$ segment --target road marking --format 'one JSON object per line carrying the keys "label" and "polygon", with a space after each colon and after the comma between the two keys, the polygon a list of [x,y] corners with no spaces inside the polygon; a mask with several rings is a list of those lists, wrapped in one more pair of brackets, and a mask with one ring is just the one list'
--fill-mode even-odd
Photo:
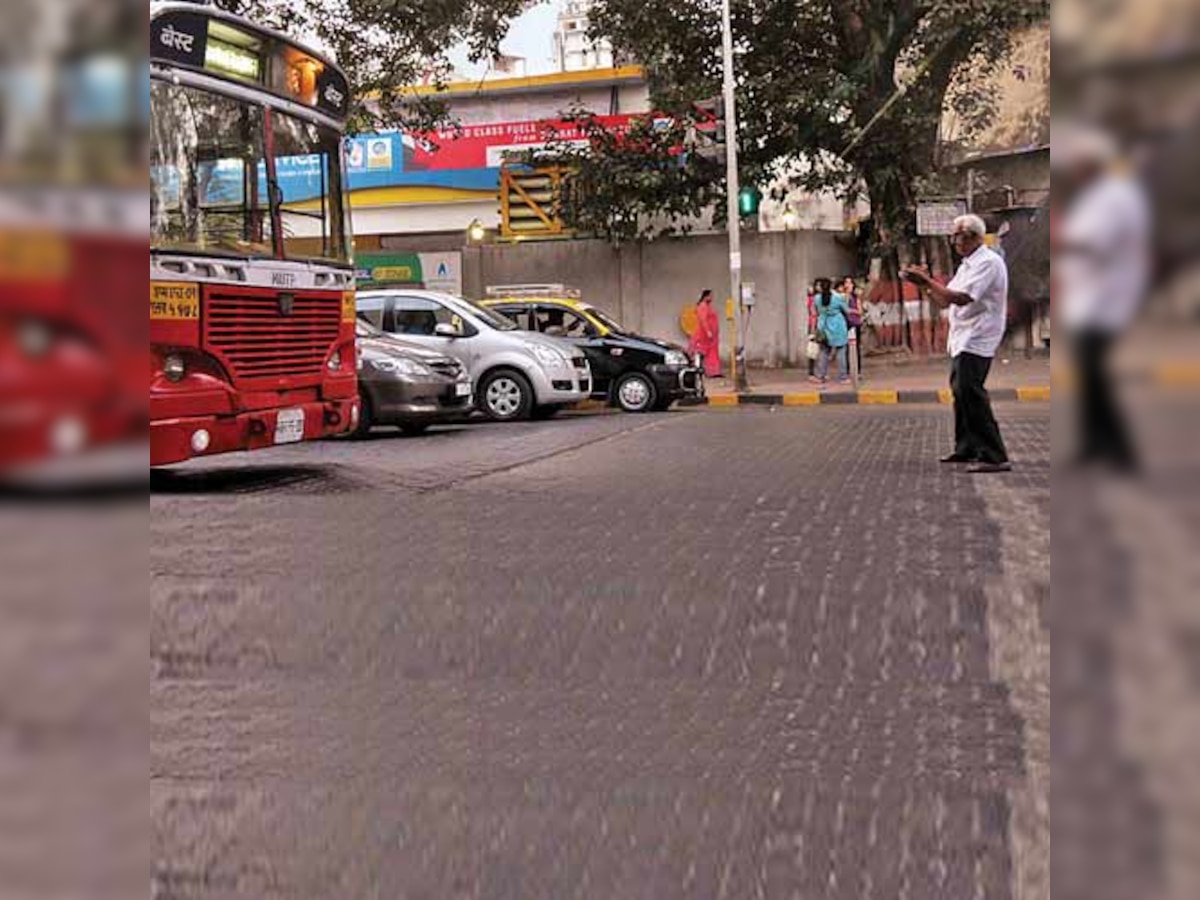
{"label": "road marking", "polygon": [[708,398],[710,406],[717,407],[736,407],[739,402],[739,396],[730,394],[719,394],[717,395],[712,395]]}

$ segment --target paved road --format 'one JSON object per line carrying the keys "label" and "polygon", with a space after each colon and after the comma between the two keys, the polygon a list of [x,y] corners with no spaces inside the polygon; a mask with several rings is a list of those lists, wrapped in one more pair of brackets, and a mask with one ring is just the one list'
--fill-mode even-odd
{"label": "paved road", "polygon": [[593,415],[522,427],[489,426],[356,444],[330,443],[187,467],[153,477],[151,504],[151,764],[157,898],[795,898],[999,900],[1049,897],[1049,409],[1010,405],[1001,410],[1018,473],[982,482],[933,462],[948,442],[948,413],[937,408],[687,411],[652,417]]}

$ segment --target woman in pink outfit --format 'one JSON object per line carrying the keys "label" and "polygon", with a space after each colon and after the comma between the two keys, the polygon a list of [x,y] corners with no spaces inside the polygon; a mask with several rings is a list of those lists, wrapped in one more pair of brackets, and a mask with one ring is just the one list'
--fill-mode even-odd
{"label": "woman in pink outfit", "polygon": [[705,374],[708,378],[721,378],[719,323],[717,314],[713,307],[713,295],[711,290],[704,290],[697,304],[697,326],[691,342],[691,352],[703,354]]}

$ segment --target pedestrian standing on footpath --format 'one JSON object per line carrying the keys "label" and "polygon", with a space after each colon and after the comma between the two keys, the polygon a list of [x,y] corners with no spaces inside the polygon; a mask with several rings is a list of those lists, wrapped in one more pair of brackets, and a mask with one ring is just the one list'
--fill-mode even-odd
{"label": "pedestrian standing on footpath", "polygon": [[1011,472],[1008,454],[992,409],[986,383],[994,357],[1004,337],[1007,319],[1008,271],[1003,258],[985,244],[987,229],[983,220],[974,214],[955,219],[951,244],[962,261],[955,276],[946,287],[935,282],[925,267],[908,265],[901,274],[916,285],[936,303],[949,308],[950,325],[948,351],[952,359],[951,386],[954,398],[955,430],[955,449],[940,461],[949,464],[968,464],[971,473]]}
{"label": "pedestrian standing on footpath", "polygon": [[691,342],[691,352],[702,354],[706,378],[721,378],[719,320],[713,305],[713,291],[705,289],[696,304],[697,326]]}
{"label": "pedestrian standing on footpath", "polygon": [[[810,379],[815,377],[817,360],[819,356],[819,346],[817,342],[817,324],[818,320],[816,308],[816,299],[818,282],[814,281],[806,296],[807,333],[808,343],[806,350],[808,374]],[[809,348],[814,346],[818,347],[816,353],[809,352]]]}
{"label": "pedestrian standing on footpath", "polygon": [[1151,272],[1151,213],[1145,191],[1133,176],[1118,170],[1119,147],[1103,132],[1080,128],[1057,132],[1051,162],[1056,187],[1055,200],[1065,204],[1059,230],[1052,238],[1052,256],[1060,300],[1060,317],[1072,341],[1079,381],[1079,465],[1106,464],[1124,473],[1137,469],[1137,455],[1118,405],[1107,363],[1112,348],[1133,319],[1149,287]]}
{"label": "pedestrian standing on footpath", "polygon": [[857,370],[861,376],[862,370],[862,338],[861,327],[863,322],[862,307],[856,281],[853,276],[846,276],[841,285],[841,293],[845,297],[848,309],[847,318],[849,332],[853,339],[853,351],[856,355]]}
{"label": "pedestrian standing on footpath", "polygon": [[817,315],[817,337],[821,350],[814,381],[823,385],[827,383],[831,357],[838,360],[839,383],[850,380],[846,355],[849,335],[847,318],[848,308],[844,297],[840,294],[833,292],[831,279],[823,278],[818,280],[815,304]]}

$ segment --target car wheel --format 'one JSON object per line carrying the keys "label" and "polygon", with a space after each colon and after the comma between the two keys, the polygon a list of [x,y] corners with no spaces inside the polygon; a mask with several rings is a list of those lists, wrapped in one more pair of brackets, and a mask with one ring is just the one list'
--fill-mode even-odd
{"label": "car wheel", "polygon": [[657,392],[652,382],[645,376],[639,373],[632,373],[625,376],[617,383],[614,393],[617,404],[623,411],[633,413],[641,413],[646,412],[654,408],[657,402]]}
{"label": "car wheel", "polygon": [[479,390],[481,410],[490,420],[504,422],[526,420],[531,416],[534,404],[534,397],[532,388],[525,376],[516,371],[504,369],[490,373],[483,379]]}
{"label": "car wheel", "polygon": [[406,436],[411,437],[416,437],[426,433],[430,426],[428,423],[406,423],[398,426],[400,431]]}
{"label": "car wheel", "polygon": [[368,436],[374,425],[374,415],[369,397],[365,394],[360,394],[360,413],[357,427],[348,435],[353,439],[362,439]]}
{"label": "car wheel", "polygon": [[553,418],[559,414],[563,409],[562,405],[553,404],[549,405],[537,406],[533,411],[533,418],[536,420],[548,420]]}

